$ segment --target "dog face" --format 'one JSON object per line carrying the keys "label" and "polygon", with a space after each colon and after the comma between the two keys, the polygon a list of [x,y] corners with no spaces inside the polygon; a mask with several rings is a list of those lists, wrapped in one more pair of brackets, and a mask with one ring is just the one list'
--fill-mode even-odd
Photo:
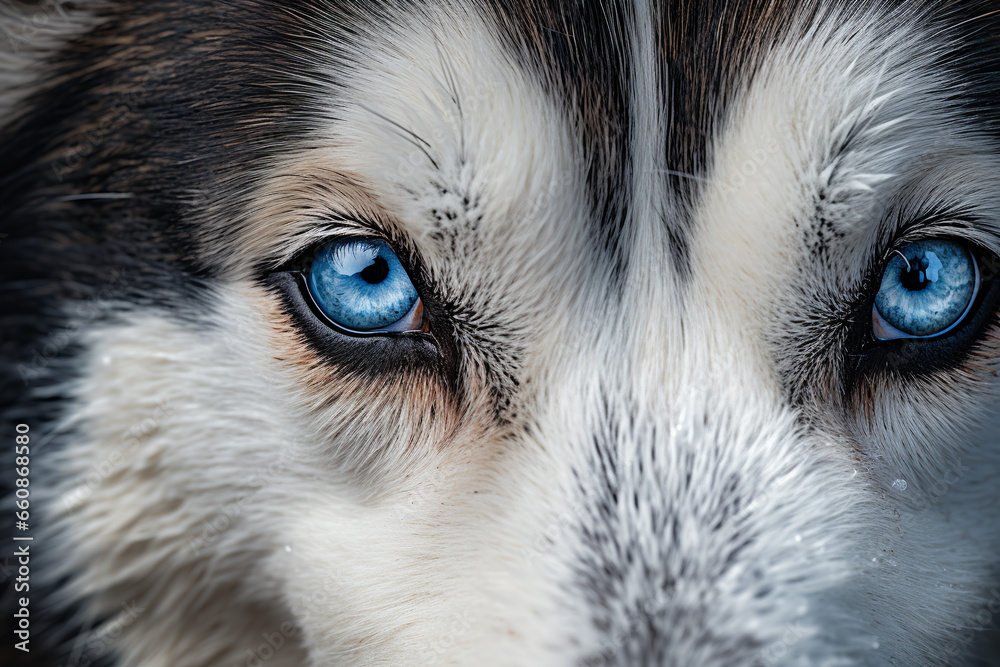
{"label": "dog face", "polygon": [[[74,640],[78,658],[147,665],[932,665],[967,657],[993,620],[1000,454],[996,413],[1000,230],[996,2],[836,3],[500,3],[146,2],[94,7],[79,35],[61,47],[7,126],[3,167],[6,395],[18,401],[11,416],[53,436],[37,449],[35,492],[52,607],[72,601],[85,624],[105,623]],[[353,252],[379,257],[417,303],[391,332],[350,325],[324,270]]]}

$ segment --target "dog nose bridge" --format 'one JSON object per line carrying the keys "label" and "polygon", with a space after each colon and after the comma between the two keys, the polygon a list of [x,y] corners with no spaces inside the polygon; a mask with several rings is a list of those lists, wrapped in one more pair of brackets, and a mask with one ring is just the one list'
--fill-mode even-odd
{"label": "dog nose bridge", "polygon": [[587,447],[585,470],[579,490],[580,520],[572,586],[584,597],[587,633],[579,640],[591,649],[578,664],[645,665],[751,664],[790,627],[801,628],[804,637],[812,631],[801,610],[808,608],[807,593],[789,580],[812,575],[824,582],[837,581],[846,558],[830,565],[829,557],[837,551],[831,541],[843,529],[834,513],[822,519],[798,512],[794,499],[814,485],[828,485],[841,471],[834,460],[817,454],[804,465],[801,455],[811,444],[792,414],[769,400],[705,388],[654,412],[629,402],[607,399]]}
{"label": "dog nose bridge", "polygon": [[755,298],[751,299],[740,286],[719,271],[713,279],[696,270],[686,281],[674,271],[664,268],[666,251],[661,248],[637,251],[619,290],[609,289],[588,312],[588,319],[582,326],[593,330],[586,356],[602,363],[613,385],[628,389],[636,399],[653,410],[658,402],[666,400],[668,408],[696,396],[713,403],[712,394],[731,393],[735,387],[755,393],[766,393],[769,399],[780,400],[781,390],[771,339],[771,330],[764,315],[768,309]]}

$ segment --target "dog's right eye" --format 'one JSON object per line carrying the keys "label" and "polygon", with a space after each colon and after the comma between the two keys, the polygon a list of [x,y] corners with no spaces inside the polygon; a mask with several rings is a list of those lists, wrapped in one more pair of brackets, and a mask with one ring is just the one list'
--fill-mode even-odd
{"label": "dog's right eye", "polygon": [[851,385],[858,379],[882,372],[907,372],[922,376],[953,368],[964,360],[989,327],[1000,326],[1000,262],[992,251],[963,239],[940,237],[920,240],[902,244],[884,264],[877,278],[867,282],[874,287],[857,303],[858,310],[852,334],[854,354],[847,355],[846,377]]}
{"label": "dog's right eye", "polygon": [[980,285],[979,267],[974,255],[963,245],[952,240],[935,239],[910,243],[898,250],[885,269],[872,311],[874,335],[879,340],[930,338],[944,335],[959,325],[966,317],[974,304]]}
{"label": "dog's right eye", "polygon": [[388,244],[380,240],[360,239],[334,240],[323,246],[305,273],[305,287],[315,307],[330,323],[348,333],[361,334],[388,332],[427,331],[422,302],[403,266]]}

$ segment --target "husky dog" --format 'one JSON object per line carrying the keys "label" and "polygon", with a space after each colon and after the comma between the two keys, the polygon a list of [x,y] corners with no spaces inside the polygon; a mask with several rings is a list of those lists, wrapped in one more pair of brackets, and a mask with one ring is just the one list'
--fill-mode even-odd
{"label": "husky dog", "polygon": [[171,667],[404,665],[678,667],[992,664],[1000,597],[1000,315],[1000,2],[949,0],[535,0],[521,1],[161,0],[6,2],[0,216],[5,562],[5,654],[29,664]]}

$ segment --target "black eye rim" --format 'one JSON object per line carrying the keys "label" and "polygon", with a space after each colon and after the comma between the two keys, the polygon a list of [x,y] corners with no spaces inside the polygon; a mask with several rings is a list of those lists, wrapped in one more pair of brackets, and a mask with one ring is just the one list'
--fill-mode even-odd
{"label": "black eye rim", "polygon": [[965,247],[972,257],[977,266],[978,288],[970,305],[960,319],[940,333],[928,336],[887,339],[876,338],[869,318],[867,324],[870,341],[875,344],[884,344],[891,345],[899,341],[908,341],[927,344],[946,339],[958,334],[971,322],[987,300],[989,290],[998,282],[1000,261],[996,254],[971,240],[952,236],[930,236],[924,238],[907,240],[902,243],[895,244],[880,265],[879,271],[873,273],[867,282],[865,290],[865,309],[869,314],[874,310],[876,298],[879,292],[883,276],[895,252],[915,241],[947,241],[959,244]]}
{"label": "black eye rim", "polygon": [[[459,349],[445,302],[431,288],[422,260],[417,252],[409,247],[378,234],[364,235],[329,235],[304,248],[282,266],[265,272],[258,278],[258,284],[276,296],[308,346],[329,364],[354,372],[369,375],[372,380],[396,373],[422,373],[437,376],[453,393],[458,393],[461,385]],[[428,322],[427,331],[388,331],[356,332],[333,323],[314,302],[306,282],[306,272],[317,254],[328,244],[337,241],[385,242],[396,255],[411,281],[424,308]]]}
{"label": "black eye rim", "polygon": [[[404,336],[420,334],[427,335],[427,331],[423,329],[419,330],[407,330],[403,331],[382,329],[364,330],[352,329],[338,323],[325,313],[318,303],[308,284],[308,274],[304,271],[297,270],[288,272],[295,280],[297,285],[303,296],[303,300],[316,319],[337,332],[347,336],[356,337],[374,337],[378,336],[385,337]],[[418,293],[418,303],[422,305],[422,299]]]}
{"label": "black eye rim", "polygon": [[[267,273],[268,276],[281,273],[286,273],[292,276],[303,296],[303,300],[315,318],[337,332],[349,337],[382,337],[391,338],[402,336],[428,335],[435,308],[428,309],[428,301],[424,295],[430,292],[422,270],[422,263],[416,253],[407,248],[405,252],[400,252],[392,240],[376,235],[332,235],[324,238],[312,244],[298,253],[281,268]],[[374,243],[384,243],[398,259],[417,294],[418,301],[421,305],[426,326],[419,330],[395,331],[382,329],[370,330],[360,330],[352,329],[336,322],[326,314],[317,302],[308,284],[308,277],[312,264],[323,250],[334,243],[349,243],[351,242]]]}
{"label": "black eye rim", "polygon": [[[978,249],[971,243],[958,239],[943,237],[933,237],[916,241],[909,241],[894,248],[885,262],[881,273],[875,281],[877,285],[872,301],[871,317],[872,337],[878,342],[887,342],[896,340],[929,341],[944,338],[962,326],[970,318],[977,308],[977,303],[985,285],[982,268],[983,264],[983,253],[988,252],[984,249]],[[889,326],[893,326],[882,313],[878,311],[877,300],[885,274],[889,269],[895,254],[903,255],[902,250],[912,243],[929,241],[948,242],[964,247],[973,263],[975,278],[975,285],[972,297],[961,315],[946,327],[937,333],[922,336],[906,334],[906,332],[899,330],[904,335],[890,338],[880,338],[874,330],[874,319],[876,315]]]}
{"label": "black eye rim", "polygon": [[[976,343],[987,329],[1000,326],[1000,259],[997,254],[971,239],[953,235],[923,235],[918,239],[907,239],[893,243],[886,253],[873,266],[861,288],[861,296],[854,307],[846,340],[846,353],[844,359],[844,376],[846,388],[851,391],[863,381],[889,372],[920,380],[957,368],[975,351]],[[934,240],[939,239],[960,243],[968,249],[979,266],[980,276],[980,288],[967,313],[958,323],[939,335],[926,338],[902,338],[883,340],[875,336],[872,323],[872,314],[882,277],[895,250],[913,240]]]}

